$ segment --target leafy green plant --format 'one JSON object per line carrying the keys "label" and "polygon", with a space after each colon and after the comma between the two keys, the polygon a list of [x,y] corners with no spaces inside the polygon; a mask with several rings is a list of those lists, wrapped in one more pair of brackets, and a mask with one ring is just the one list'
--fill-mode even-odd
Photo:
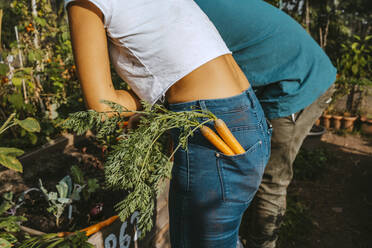
{"label": "leafy green plant", "polygon": [[308,207],[303,203],[299,201],[294,197],[288,197],[287,202],[287,208],[286,213],[284,217],[283,222],[280,228],[279,235],[278,246],[290,248],[301,247],[302,242],[308,237],[309,237],[309,233],[313,230],[314,226],[310,212]]}
{"label": "leafy green plant", "polygon": [[314,180],[320,177],[327,170],[327,166],[330,160],[329,159],[330,154],[326,150],[322,148],[318,148],[313,150],[309,150],[301,148],[294,162],[294,178],[298,180]]}
{"label": "leafy green plant", "polygon": [[13,233],[16,233],[20,231],[20,228],[18,222],[26,221],[27,219],[25,217],[21,216],[13,216],[11,215],[9,216],[5,213],[16,204],[13,201],[13,195],[12,191],[7,193],[2,194],[2,202],[0,205],[0,247],[9,248],[18,241],[16,237]]}
{"label": "leafy green plant", "polygon": [[55,247],[62,248],[92,248],[96,247],[87,242],[88,238],[85,234],[85,233],[80,232],[76,232],[64,238],[59,237],[58,234],[52,233],[30,238],[22,242],[22,244],[18,247],[21,248],[28,248],[32,247],[39,248],[57,248]]}
{"label": "leafy green plant", "polygon": [[40,188],[49,204],[48,212],[51,212],[56,218],[56,226],[59,227],[60,222],[60,218],[64,211],[66,207],[74,201],[80,200],[80,194],[82,187],[76,184],[72,187],[72,181],[69,175],[60,180],[56,186],[57,192],[49,192],[43,187],[41,179],[39,180]]}
{"label": "leafy green plant", "polygon": [[98,179],[94,178],[90,178],[86,179],[83,172],[77,165],[73,165],[70,170],[71,170],[71,175],[74,183],[78,184],[78,185],[82,186],[82,190],[81,193],[85,201],[87,201],[90,197],[92,193],[96,192],[96,190],[100,188],[100,186],[98,182]]}
{"label": "leafy green plant", "polygon": [[[0,147],[0,164],[10,169],[21,172],[24,171],[20,162],[16,157],[22,155],[24,151],[16,148]],[[2,125],[0,128],[0,135],[6,131],[14,126],[18,125],[19,126],[28,132],[40,132],[40,126],[38,122],[33,118],[29,117],[23,120],[19,120],[15,117],[16,113],[12,113],[9,117]]]}
{"label": "leafy green plant", "polygon": [[3,40],[0,62],[0,121],[15,111],[18,119],[22,119],[29,115],[36,118],[43,127],[40,135],[36,136],[31,133],[16,129],[7,134],[8,139],[0,141],[8,146],[25,147],[34,146],[46,141],[59,133],[60,129],[56,127],[56,123],[65,118],[72,109],[82,109],[83,105],[74,65],[68,27],[62,1],[35,0],[35,6],[28,0],[12,0],[2,2],[0,7],[4,9],[3,28],[2,36]]}
{"label": "leafy green plant", "polygon": [[[368,94],[367,87],[365,86],[372,86],[372,79],[371,81],[372,73],[372,44],[371,46],[372,36],[361,37],[354,35],[354,41],[342,44],[342,55],[337,62],[338,71],[340,76],[337,81],[337,90],[334,96],[337,98],[344,95],[347,95],[346,110],[351,113],[357,114],[364,97]],[[356,98],[358,94],[360,98]]]}
{"label": "leafy green plant", "polygon": [[[64,123],[64,127],[81,134],[89,130],[95,131],[97,139],[101,141],[101,143],[108,144],[108,154],[104,167],[107,187],[116,190],[124,190],[129,193],[125,199],[117,204],[116,208],[122,221],[125,221],[131,214],[137,210],[140,212],[139,227],[142,231],[142,237],[145,232],[150,230],[153,224],[151,218],[154,210],[156,197],[162,189],[162,184],[163,180],[170,177],[171,168],[172,164],[170,159],[177,149],[181,147],[187,150],[187,142],[189,137],[202,125],[208,122],[212,121],[216,118],[212,113],[198,110],[179,112],[173,112],[160,105],[156,104],[152,106],[144,102],[142,103],[144,108],[142,111],[132,111],[143,116],[136,130],[131,129],[124,133],[120,129],[116,123],[126,120],[121,114],[127,111],[117,104],[106,102],[113,110],[111,113],[100,113],[91,110],[72,114]],[[168,154],[169,131],[176,128],[180,128],[179,144],[174,150],[172,154]],[[107,114],[111,114],[110,119]]]}

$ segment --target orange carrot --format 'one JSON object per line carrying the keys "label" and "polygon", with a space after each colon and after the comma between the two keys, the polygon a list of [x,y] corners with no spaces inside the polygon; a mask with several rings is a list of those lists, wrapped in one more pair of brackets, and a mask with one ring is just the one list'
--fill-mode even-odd
{"label": "orange carrot", "polygon": [[241,154],[245,152],[244,148],[241,145],[233,135],[227,126],[225,122],[221,119],[217,119],[214,123],[215,123],[215,127],[218,133],[226,144],[232,149],[235,154]]}
{"label": "orange carrot", "polygon": [[[119,218],[117,215],[115,216],[113,216],[103,221],[85,228],[80,230],[80,232],[86,232],[86,236],[89,236],[99,231],[104,227],[111,225],[115,220]],[[59,237],[64,237],[70,234],[72,234],[72,232],[61,232],[56,235]]]}
{"label": "orange carrot", "polygon": [[117,124],[119,128],[123,128],[127,126],[128,126],[128,121],[124,121],[122,122],[118,122]]}
{"label": "orange carrot", "polygon": [[234,153],[224,141],[212,130],[208,127],[206,126],[202,126],[200,129],[201,132],[204,137],[215,146],[218,150],[227,155],[234,155]]}
{"label": "orange carrot", "polygon": [[61,237],[61,238],[69,235],[73,233],[71,232],[60,232],[56,235],[59,237]]}
{"label": "orange carrot", "polygon": [[81,230],[79,231],[82,232],[86,232],[86,236],[89,236],[97,232],[103,228],[104,227],[111,225],[115,220],[119,218],[117,215],[115,216],[113,216],[103,221],[88,227]]}

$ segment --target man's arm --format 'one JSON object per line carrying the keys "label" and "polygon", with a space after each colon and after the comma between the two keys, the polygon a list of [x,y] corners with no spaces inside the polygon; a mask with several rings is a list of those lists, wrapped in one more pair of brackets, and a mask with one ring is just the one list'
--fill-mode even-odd
{"label": "man's arm", "polygon": [[121,90],[115,90],[112,83],[110,68],[106,34],[103,23],[103,13],[94,5],[87,1],[76,1],[68,5],[68,12],[72,44],[76,66],[84,97],[87,108],[99,111],[107,111],[111,110],[108,106],[101,102],[101,100],[106,100],[118,103],[129,110],[136,110],[140,108],[140,104],[136,95],[132,92]]}

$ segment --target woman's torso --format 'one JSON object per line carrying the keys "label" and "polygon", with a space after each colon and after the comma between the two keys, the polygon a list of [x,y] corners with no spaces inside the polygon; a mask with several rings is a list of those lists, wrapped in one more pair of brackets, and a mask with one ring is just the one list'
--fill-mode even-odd
{"label": "woman's torso", "polygon": [[208,62],[195,70],[174,84],[167,92],[166,96],[167,102],[172,103],[186,102],[203,99],[212,99],[230,97],[239,94],[249,87],[250,85],[244,74],[233,58],[231,54],[227,54],[216,58]]}

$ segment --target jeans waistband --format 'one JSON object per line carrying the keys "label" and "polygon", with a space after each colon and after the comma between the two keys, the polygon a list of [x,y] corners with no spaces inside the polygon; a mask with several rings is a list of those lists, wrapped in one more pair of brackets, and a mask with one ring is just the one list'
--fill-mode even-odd
{"label": "jeans waistband", "polygon": [[230,110],[245,107],[250,107],[255,109],[258,103],[257,99],[251,86],[250,87],[240,94],[231,97],[214,99],[197,100],[188,102],[176,103],[173,104],[165,103],[165,105],[169,110],[178,112],[181,111],[185,111],[193,109],[207,109],[213,112],[213,109],[218,109],[220,112],[223,109]]}

